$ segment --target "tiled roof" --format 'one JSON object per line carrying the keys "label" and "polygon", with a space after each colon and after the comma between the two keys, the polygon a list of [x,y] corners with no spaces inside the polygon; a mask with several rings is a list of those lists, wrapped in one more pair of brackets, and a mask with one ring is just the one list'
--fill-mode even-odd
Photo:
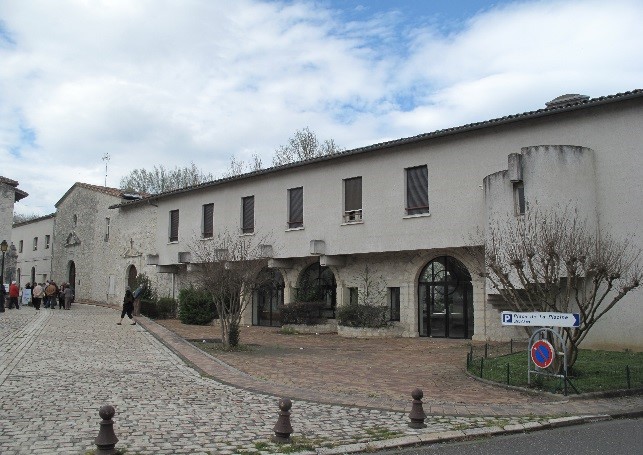
{"label": "tiled roof", "polygon": [[16,202],[28,196],[28,193],[17,188],[18,184],[18,182],[14,180],[1,176],[0,177],[0,183],[3,183],[11,186],[15,188],[14,192],[15,194],[15,202]]}
{"label": "tiled roof", "polygon": [[111,188],[107,186],[90,185],[89,183],[75,182],[67,191],[56,203],[55,207],[58,207],[67,196],[72,192],[74,188],[78,187],[83,188],[100,193],[105,194],[119,198],[123,198],[124,191],[117,188]]}
{"label": "tiled roof", "polygon": [[236,176],[220,179],[162,193],[136,200],[110,206],[110,208],[116,208],[145,203],[153,199],[163,198],[186,192],[218,185],[231,181],[236,181],[288,169],[357,154],[425,141],[430,139],[458,134],[471,131],[542,117],[556,115],[566,112],[574,111],[610,103],[643,97],[643,88],[622,93],[594,98],[590,98],[578,95],[564,95],[557,98],[545,108],[464,125],[409,137],[375,144],[355,149],[348,150],[333,154],[264,169]]}
{"label": "tiled roof", "polygon": [[37,222],[51,218],[55,218],[55,213],[51,213],[53,214],[50,214],[35,218],[25,221],[17,223],[13,223],[13,228]]}

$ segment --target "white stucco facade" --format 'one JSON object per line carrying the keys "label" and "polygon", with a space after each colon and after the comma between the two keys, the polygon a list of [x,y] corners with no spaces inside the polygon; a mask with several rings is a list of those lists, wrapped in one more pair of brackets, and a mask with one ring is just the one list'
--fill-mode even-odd
{"label": "white stucco facade", "polygon": [[[119,302],[132,268],[151,277],[161,296],[177,296],[180,289],[192,281],[190,253],[195,243],[202,242],[204,206],[213,204],[213,236],[223,232],[249,236],[270,248],[269,267],[280,272],[283,282],[283,304],[295,301],[300,278],[312,264],[329,268],[334,279],[333,300],[338,307],[347,302],[352,288],[360,287],[360,277],[366,265],[399,297],[399,321],[395,321],[390,332],[404,336],[449,336],[449,331],[476,340],[502,340],[525,335],[519,329],[501,327],[498,301],[489,290],[465,251],[467,247],[481,247],[476,240],[493,219],[514,214],[516,184],[522,185],[526,208],[574,205],[592,225],[619,237],[634,236],[636,247],[642,247],[643,206],[641,172],[643,168],[643,90],[591,100],[577,99],[563,105],[348,151],[337,155],[279,167],[136,200],[127,200],[117,191],[78,183],[58,202],[54,232],[55,243],[52,275],[66,279],[71,261],[75,262],[79,298]],[[427,289],[428,265],[436,259],[466,269],[457,279],[466,281],[464,325],[433,331],[438,313],[428,315],[425,310]],[[595,327],[585,347],[643,350],[642,290],[633,291]],[[414,169],[424,170],[428,189],[428,208],[408,210]],[[346,221],[346,180],[361,177],[359,217]],[[289,190],[303,191],[303,218],[293,227],[289,204]],[[252,232],[242,232],[244,198],[252,197]],[[257,310],[249,307],[243,323],[256,323]],[[109,239],[106,235],[106,218],[110,219]],[[76,213],[79,225],[71,224]]]}

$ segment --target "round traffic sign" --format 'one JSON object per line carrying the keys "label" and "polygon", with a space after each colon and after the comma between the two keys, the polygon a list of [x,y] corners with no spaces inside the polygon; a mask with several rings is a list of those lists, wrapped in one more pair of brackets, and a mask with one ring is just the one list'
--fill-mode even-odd
{"label": "round traffic sign", "polygon": [[553,347],[551,343],[545,340],[539,340],[532,344],[531,351],[531,358],[535,365],[540,368],[546,368],[550,366],[553,361],[555,356]]}

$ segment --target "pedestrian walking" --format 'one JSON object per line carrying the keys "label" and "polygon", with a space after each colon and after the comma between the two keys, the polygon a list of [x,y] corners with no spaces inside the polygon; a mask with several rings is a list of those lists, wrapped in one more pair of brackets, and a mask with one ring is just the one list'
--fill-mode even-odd
{"label": "pedestrian walking", "polygon": [[36,310],[40,310],[41,301],[44,296],[44,292],[42,284],[37,284],[33,287],[32,292],[32,299],[33,305]]}
{"label": "pedestrian walking", "polygon": [[73,289],[72,289],[70,284],[67,284],[64,291],[65,308],[66,310],[70,310],[71,308],[71,304],[74,298],[74,294]]}
{"label": "pedestrian walking", "polygon": [[[130,320],[133,320],[132,312],[134,308],[134,297],[132,293],[131,288],[127,285],[123,303],[123,309],[121,315],[121,320],[116,324],[121,326],[126,313]],[[136,321],[132,321],[131,325],[136,325]]]}
{"label": "pedestrian walking", "polygon": [[16,281],[12,281],[12,282],[9,287],[9,309],[11,309],[15,306],[16,309],[19,309],[19,296],[20,292],[18,287]]}
{"label": "pedestrian walking", "polygon": [[5,312],[5,306],[6,290],[4,284],[0,283],[0,312]]}

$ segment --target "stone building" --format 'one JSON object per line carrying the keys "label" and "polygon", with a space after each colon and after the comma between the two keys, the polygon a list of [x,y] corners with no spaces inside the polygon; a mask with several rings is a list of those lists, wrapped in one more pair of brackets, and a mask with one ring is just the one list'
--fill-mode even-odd
{"label": "stone building", "polygon": [[2,275],[6,283],[16,278],[16,261],[17,257],[12,240],[12,228],[14,208],[15,203],[28,196],[28,194],[18,188],[18,182],[0,175],[0,242],[7,241],[8,249],[4,256],[4,270]]}
{"label": "stone building", "polygon": [[[52,276],[69,282],[73,276],[79,298],[119,303],[122,290],[136,273],[146,272],[162,295],[173,296],[194,280],[194,245],[206,244],[223,231],[257,241],[270,259],[263,273],[265,284],[254,290],[253,303],[244,316],[244,324],[279,325],[281,308],[313,291],[315,299],[325,301],[325,315],[333,322],[337,308],[353,300],[363,288],[365,270],[381,281],[392,324],[389,335],[501,340],[524,335],[523,331],[500,325],[501,300],[485,284],[467,250],[483,248],[478,234],[506,217],[519,217],[534,207],[572,206],[592,224],[621,238],[634,235],[635,246],[640,247],[643,236],[643,185],[640,176],[643,166],[643,89],[599,98],[569,95],[557,98],[542,109],[387,142],[142,198],[113,189],[77,183],[56,204]],[[642,290],[635,290],[594,327],[585,347],[643,350]]]}

